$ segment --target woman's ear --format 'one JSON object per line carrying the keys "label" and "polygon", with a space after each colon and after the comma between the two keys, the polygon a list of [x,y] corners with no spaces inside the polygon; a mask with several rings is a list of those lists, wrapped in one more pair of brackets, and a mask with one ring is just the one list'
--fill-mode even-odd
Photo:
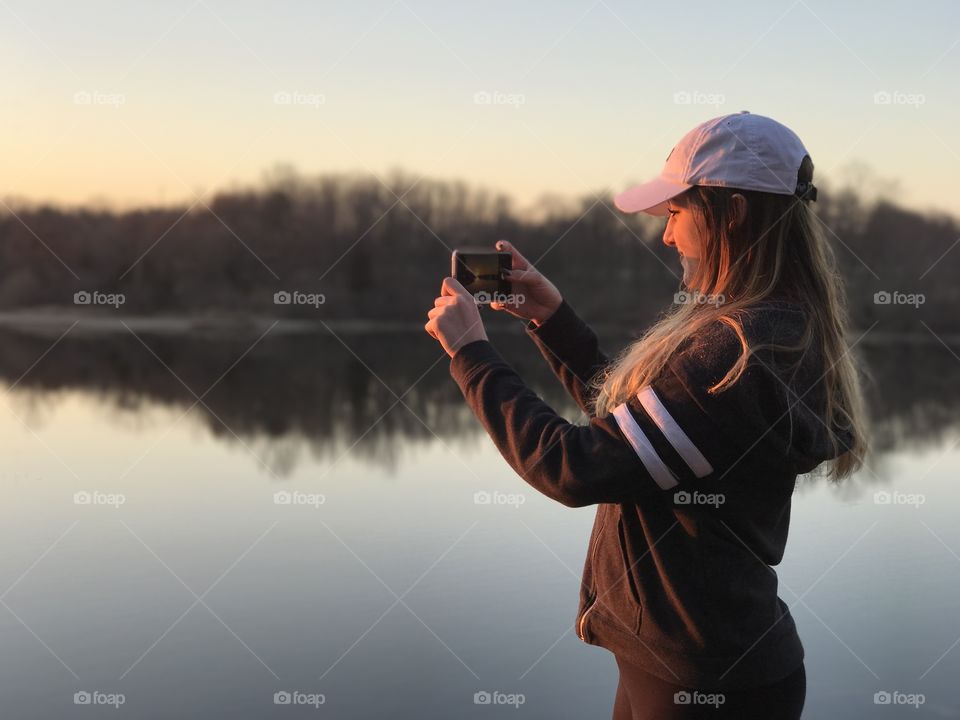
{"label": "woman's ear", "polygon": [[748,202],[746,198],[741,193],[734,193],[730,198],[732,209],[732,218],[728,227],[731,232],[742,224],[746,218]]}

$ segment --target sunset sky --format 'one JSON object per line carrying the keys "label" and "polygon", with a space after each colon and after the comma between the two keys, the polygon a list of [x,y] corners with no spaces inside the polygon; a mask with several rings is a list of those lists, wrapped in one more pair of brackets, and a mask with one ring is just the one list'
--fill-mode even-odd
{"label": "sunset sky", "polygon": [[954,171],[960,161],[960,9],[955,2],[837,3],[821,1],[641,3],[619,1],[450,3],[433,0],[384,0],[376,2],[226,2],[222,0],[169,0],[136,3],[0,0],[0,197],[125,206],[187,200],[196,192],[253,183],[278,164],[290,164],[303,173],[354,171],[384,174],[396,167],[437,178],[456,178],[510,193],[525,206],[546,192],[571,196],[616,189],[658,173],[671,147],[687,130],[707,118],[744,109],[776,118],[798,132],[814,158],[817,179],[850,179],[864,165],[883,183],[897,183],[902,204],[960,214]]}

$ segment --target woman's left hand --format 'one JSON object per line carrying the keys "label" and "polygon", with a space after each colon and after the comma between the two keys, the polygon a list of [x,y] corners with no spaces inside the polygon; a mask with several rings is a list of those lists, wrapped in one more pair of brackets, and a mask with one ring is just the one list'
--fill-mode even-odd
{"label": "woman's left hand", "polygon": [[453,357],[460,348],[469,343],[478,340],[486,340],[487,337],[475,298],[454,277],[447,277],[443,280],[440,296],[435,299],[434,307],[428,312],[429,319],[424,328],[434,339],[438,340],[449,356]]}

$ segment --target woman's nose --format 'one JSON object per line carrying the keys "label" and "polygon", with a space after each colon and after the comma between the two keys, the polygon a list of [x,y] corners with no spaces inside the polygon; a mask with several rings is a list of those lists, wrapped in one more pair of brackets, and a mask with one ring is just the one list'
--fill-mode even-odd
{"label": "woman's nose", "polygon": [[672,233],[668,230],[665,230],[663,236],[663,241],[665,245],[670,246],[675,246],[675,243],[672,237]]}

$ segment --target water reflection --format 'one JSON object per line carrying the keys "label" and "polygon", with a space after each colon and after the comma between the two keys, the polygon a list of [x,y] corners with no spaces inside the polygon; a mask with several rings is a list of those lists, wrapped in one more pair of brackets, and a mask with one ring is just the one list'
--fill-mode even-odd
{"label": "water reflection", "polygon": [[[264,335],[268,325],[237,331],[175,334],[138,331],[88,332],[80,324],[50,348],[64,328],[42,332],[6,329],[0,330],[0,376],[7,385],[15,384],[13,406],[32,408],[30,423],[43,423],[41,409],[56,405],[65,391],[80,392],[106,406],[119,422],[138,423],[151,407],[165,407],[186,414],[219,441],[257,447],[255,462],[264,462],[271,475],[288,476],[304,453],[324,462],[350,455],[394,472],[403,448],[438,440],[452,446],[472,440],[482,432],[448,374],[448,361],[434,342],[420,332],[346,332],[276,326]],[[936,446],[955,430],[960,416],[960,361],[932,335],[928,341],[916,338],[864,340],[856,349],[870,377],[867,387],[877,452]],[[570,419],[580,415],[519,327],[490,334],[497,347],[545,401]],[[626,331],[602,333],[608,352],[624,346],[632,336]]]}
{"label": "water reflection", "polygon": [[[448,376],[446,356],[422,333],[341,333],[272,331],[256,343],[267,325],[232,334],[91,333],[79,325],[51,348],[64,326],[51,333],[0,332],[0,378],[16,387],[5,399],[34,432],[9,417],[4,450],[0,574],[7,578],[0,627],[9,649],[0,658],[7,714],[19,718],[70,717],[76,691],[123,692],[134,717],[297,717],[273,706],[274,692],[295,689],[326,694],[325,717],[489,717],[489,708],[472,703],[477,691],[522,692],[528,704],[511,714],[518,717],[608,717],[617,679],[612,655],[576,640],[571,623],[594,509],[570,510],[528,490],[498,456]],[[874,378],[869,391],[882,459],[840,493],[822,483],[806,484],[793,505],[789,550],[778,570],[782,598],[791,605],[808,655],[808,717],[871,717],[877,690],[926,692],[929,710],[957,714],[955,682],[960,656],[950,645],[960,632],[952,601],[957,574],[956,477],[960,456],[932,444],[957,438],[957,360],[935,340],[929,344],[865,344],[858,347]],[[525,336],[508,332],[491,335],[501,352],[551,405],[573,419],[578,414]],[[284,489],[325,495],[322,506],[277,504],[269,473],[284,479]],[[901,494],[923,493],[924,504],[879,503],[859,486],[882,481]],[[525,492],[523,506],[477,504],[476,491]],[[77,490],[123,494],[122,507],[76,503]],[[628,341],[629,334],[601,332],[610,351]]]}

